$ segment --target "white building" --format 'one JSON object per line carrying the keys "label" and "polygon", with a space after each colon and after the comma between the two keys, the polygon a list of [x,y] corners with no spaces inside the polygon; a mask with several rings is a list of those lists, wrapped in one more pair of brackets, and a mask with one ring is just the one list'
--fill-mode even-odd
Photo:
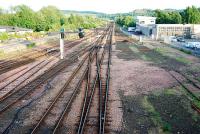
{"label": "white building", "polygon": [[193,34],[200,34],[200,24],[156,24],[156,17],[138,16],[136,18],[136,29],[140,31],[141,31],[141,33],[147,36],[152,36],[156,38],[157,39],[162,39],[167,36],[174,36],[179,35],[188,36],[188,37],[192,35]]}
{"label": "white building", "polygon": [[[185,24],[187,25],[181,24],[156,24],[152,31],[152,33],[156,38],[157,39],[162,39],[167,36],[178,36],[176,35],[184,36],[188,36],[188,37],[193,33],[195,32],[194,25],[190,24]],[[147,36],[149,36],[148,34]]]}
{"label": "white building", "polygon": [[152,30],[156,23],[156,17],[141,16],[136,16],[135,20],[136,18],[136,30],[142,32],[142,34],[147,35],[152,35]]}

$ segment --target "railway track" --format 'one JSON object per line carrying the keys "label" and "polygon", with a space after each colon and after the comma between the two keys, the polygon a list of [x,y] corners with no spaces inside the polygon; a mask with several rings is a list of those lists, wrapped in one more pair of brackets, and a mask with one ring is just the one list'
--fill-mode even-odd
{"label": "railway track", "polygon": [[[185,78],[186,82],[179,80],[174,74],[169,71],[168,72],[178,83],[184,90],[186,92],[187,96],[188,100],[189,99],[191,103],[191,107],[195,110],[200,114],[200,109],[199,105],[200,101],[200,97],[197,95],[200,93],[200,89],[199,85],[198,85],[192,80],[188,77],[182,73],[178,71],[174,70],[172,71],[175,72],[180,75],[184,78]],[[189,83],[186,83],[187,82]]]}
{"label": "railway track", "polygon": [[[40,52],[47,53],[45,52],[49,49],[57,48],[60,46],[56,45],[50,45],[52,46],[40,47],[41,46],[31,49],[31,51],[27,51],[22,53],[23,54],[18,55],[20,54],[16,54],[12,56],[8,57],[6,57],[0,60],[0,66],[5,63],[9,63],[16,62],[17,58],[19,60],[23,58],[23,57],[27,58],[25,57],[30,57],[34,54],[38,52]],[[75,41],[67,41],[67,44],[69,44]],[[78,40],[74,40],[77,41],[81,41],[86,39],[76,39]],[[91,33],[90,33],[85,36],[91,36]]]}
{"label": "railway track", "polygon": [[[59,131],[62,125],[64,118],[69,110],[71,105],[73,105],[73,101],[79,91],[81,86],[87,78],[86,76],[89,75],[91,63],[95,60],[97,61],[99,68],[100,70],[100,65],[98,62],[102,62],[101,60],[99,61],[98,56],[99,51],[101,51],[103,38],[104,39],[105,39],[107,35],[112,30],[105,29],[101,36],[100,36],[91,43],[87,47],[83,48],[79,51],[74,52],[72,56],[70,58],[63,60],[59,61],[53,66],[48,69],[45,73],[40,75],[35,78],[30,82],[27,84],[23,86],[18,88],[17,90],[13,90],[6,95],[6,96],[1,98],[0,101],[0,115],[4,114],[7,110],[11,110],[15,107],[13,106],[18,104],[23,106],[22,102],[23,98],[28,97],[26,96],[31,96],[39,86],[50,78],[54,77],[56,75],[67,66],[72,63],[76,61],[81,57],[82,60],[70,76],[64,85],[55,96],[55,98],[53,99],[48,107],[39,119],[37,119],[37,122],[32,129],[30,133],[59,133]],[[55,117],[56,121],[55,120],[55,125],[51,126],[46,126],[46,120],[48,120],[49,116],[58,106],[62,106],[62,111],[60,115],[56,115]],[[76,82],[77,82],[73,89],[73,93],[72,91],[65,91],[71,87],[69,87],[70,83],[75,80],[76,77]],[[103,50],[102,56],[103,58],[103,54],[108,50],[104,49],[109,47],[103,47],[104,51]],[[9,130],[9,126],[8,128],[2,133],[7,133]],[[39,64],[44,64],[48,62],[47,60],[46,62],[38,63]],[[106,105],[101,104],[101,105],[106,106]],[[102,118],[103,116],[105,114],[102,114]],[[111,29],[111,27],[108,28]]]}
{"label": "railway track", "polygon": [[6,72],[19,67],[23,65],[25,65],[29,63],[33,62],[37,59],[42,57],[45,56],[45,53],[39,52],[37,53],[31,53],[32,56],[28,57],[30,56],[24,56],[19,58],[22,58],[18,60],[18,59],[11,61],[9,61],[0,65],[0,74],[2,74]]}
{"label": "railway track", "polygon": [[[82,41],[86,40],[85,39],[83,40],[77,42],[77,41],[70,42],[65,44],[65,49],[67,49],[67,50],[79,44],[84,43]],[[15,75],[21,72],[22,71],[23,71],[28,67],[24,68],[21,70],[15,72],[11,74],[6,76],[4,79],[0,80],[0,82],[2,82],[6,80],[14,75]],[[55,56],[53,57],[57,58],[60,56],[56,53],[55,55],[55,53],[49,57],[47,57],[47,59],[51,57],[51,56]],[[52,48],[53,49],[55,50],[55,47],[48,48],[48,49],[50,52]],[[45,59],[41,60],[43,61],[47,60]]]}
{"label": "railway track", "polygon": [[[63,103],[60,101],[59,100],[63,98],[61,96],[66,93],[63,92],[66,92],[66,88],[68,87],[70,83],[74,78],[80,70],[82,68],[84,68],[84,64],[87,63],[86,61],[90,62],[90,58],[92,62],[93,58],[94,60],[94,53],[97,53],[96,49],[95,49],[99,44],[102,40],[104,35],[102,35],[92,48],[89,51],[89,52],[81,62],[78,66],[73,72],[71,76],[69,78],[63,87],[56,96],[53,100],[53,101],[50,105],[46,111],[40,119],[39,121],[35,126],[31,132],[31,134],[38,133],[42,133],[45,131],[42,129],[47,128],[49,127],[47,126],[44,120],[48,120],[48,116],[51,112],[52,110],[55,106],[60,105],[57,103]],[[52,128],[52,133],[56,133],[66,113],[69,109],[72,102],[74,98],[77,93],[77,91],[80,87],[85,78],[85,76],[87,73],[89,68],[88,67],[90,67],[86,64],[85,66],[87,66],[81,71],[83,72],[77,84],[74,89],[72,94],[71,95],[68,100],[66,100],[67,102],[64,107],[64,109],[62,113],[56,122],[54,128]]]}
{"label": "railway track", "polygon": [[[50,55],[51,53],[57,51],[58,53],[59,47],[55,45],[48,48],[40,49],[33,49],[31,52],[23,54],[23,55],[17,57],[19,58],[12,58],[8,60],[2,61],[0,63],[0,74],[2,74],[16,68],[29,63],[33,62],[38,59],[43,57],[46,56]],[[65,44],[65,49],[69,49],[73,47],[77,44],[79,44],[84,41],[88,39],[86,38],[82,39],[79,39],[72,42],[69,42]],[[91,36],[91,34],[86,35],[89,36]]]}
{"label": "railway track", "polygon": [[[199,97],[195,95],[195,93],[190,89],[191,88],[187,86],[189,85],[184,84],[184,82],[190,85],[191,85],[191,87],[195,88],[197,92],[198,90],[200,93],[200,87],[199,83],[200,84],[198,80],[197,79],[188,77],[187,75],[182,72],[178,70],[173,68],[169,69],[168,67],[161,67],[168,72],[170,76],[171,76],[185,89],[189,94],[197,99],[199,99]],[[179,75],[186,80],[183,80],[185,81],[179,80],[179,78],[175,77],[177,76],[170,72],[173,72]]]}
{"label": "railway track", "polygon": [[[19,75],[15,78],[10,81],[1,87],[0,86],[0,90],[1,94],[3,89],[3,92],[7,92],[1,97],[0,98],[0,103],[4,100],[12,95],[12,93],[17,91],[24,82],[28,80],[32,77],[33,77],[33,75],[37,73],[44,68],[50,63],[53,62],[54,57],[51,57],[51,58],[44,60],[40,61],[31,67],[20,75]],[[15,85],[15,83],[16,83],[18,79],[22,78],[23,76],[23,80],[19,81],[21,82]],[[8,85],[12,85],[12,89],[6,88],[8,87],[10,86]],[[59,56],[58,54],[57,56]]]}
{"label": "railway track", "polygon": [[[51,57],[38,62],[38,63],[29,68],[25,71],[23,70],[25,69],[23,69],[19,71],[24,71],[24,72],[13,79],[2,86],[0,88],[0,93],[4,95],[1,95],[0,99],[0,103],[4,100],[6,99],[18,91],[20,87],[23,83],[29,79],[35,74],[37,73],[44,68],[49,64],[54,61],[53,60],[56,56],[58,59],[59,55],[60,54],[56,54],[56,55],[53,56],[55,57]],[[66,45],[67,50],[68,49],[71,48],[75,46],[74,44],[77,43],[77,41],[73,41],[75,42],[71,42]],[[17,80],[21,78],[21,77],[25,78],[23,80],[18,83],[20,84],[15,84]],[[11,74],[11,75],[6,77],[6,79],[14,75],[20,73],[18,72],[13,73],[15,74]],[[13,88],[8,90],[7,87],[8,89],[10,85],[14,85],[11,87]],[[83,42],[78,42],[80,44]],[[85,38],[84,40],[86,40]],[[82,39],[81,41],[83,41]],[[5,82],[5,79],[4,80]]]}
{"label": "railway track", "polygon": [[0,82],[0,83],[3,82],[4,82],[10,78],[21,72],[22,72],[28,68],[29,67],[23,67],[21,70],[21,68],[18,70],[14,71],[9,75],[7,75],[4,77],[5,76],[1,77]]}
{"label": "railway track", "polygon": [[[50,78],[54,76],[59,72],[65,68],[65,67],[74,62],[77,61],[78,57],[80,57],[86,53],[90,48],[91,50],[91,45],[90,45],[86,47],[81,49],[81,50],[74,52],[74,53],[69,59],[61,60],[63,61],[58,61],[55,65],[51,67],[46,71],[35,78],[32,81],[16,90],[12,91],[8,94],[2,98],[1,97],[0,106],[0,114],[7,110],[8,109],[13,105],[26,96],[30,93],[32,92],[39,86],[43,83]],[[94,43],[93,41],[91,44]]]}
{"label": "railway track", "polygon": [[[49,64],[52,62],[54,61],[52,60],[56,57],[50,57],[50,58],[40,61],[36,64],[31,67],[27,70],[17,77],[16,77],[7,83],[5,84],[1,87],[0,88],[0,93],[2,89],[3,90],[4,90],[3,94],[5,94],[1,97],[0,98],[0,103],[4,100],[11,96],[12,94],[17,92],[22,84],[29,79],[35,74],[37,73],[44,68]],[[8,91],[7,91],[8,89],[6,88],[10,86],[8,85],[13,85],[13,83],[14,83],[20,78],[22,77],[25,78],[21,81],[20,82],[20,83],[11,87],[13,88]],[[59,54],[54,55],[57,57],[59,57]],[[72,44],[71,42],[70,44]],[[17,71],[16,73],[18,73]],[[4,93],[5,92],[7,93]]]}
{"label": "railway track", "polygon": [[[109,91],[110,75],[111,52],[112,37],[112,27],[109,32],[108,41],[104,47],[104,50],[102,54],[100,60],[98,54],[96,54],[96,74],[92,83],[93,83],[90,89],[90,72],[88,72],[87,79],[88,81],[86,87],[84,101],[81,114],[78,128],[77,133],[80,134],[84,133],[86,131],[86,133],[90,133],[90,132],[94,133],[98,133],[101,134],[105,133],[106,112],[107,107],[108,95]],[[96,99],[93,98],[96,96],[98,96],[98,106],[99,104],[98,110],[99,110],[95,120],[93,118],[91,122],[95,122],[96,124],[91,124],[89,121],[91,120],[87,118],[89,117],[91,113],[93,116],[91,109],[93,108],[92,105]],[[105,79],[102,73],[102,66],[101,68],[105,55],[106,51],[108,51],[107,67]],[[99,91],[98,95],[95,95],[95,93],[98,93],[94,90],[99,90]],[[91,129],[91,127],[92,126],[95,128]],[[88,128],[92,130],[85,130],[85,129],[89,129]]]}
{"label": "railway track", "polygon": [[[200,98],[194,94],[196,93],[192,91],[188,86],[189,85],[185,85],[184,82],[183,82],[177,78],[174,74],[169,71],[167,72],[182,86],[189,95],[199,101],[200,101]],[[194,82],[186,76],[181,73],[178,72],[180,71],[176,71],[172,70],[175,72],[179,74],[179,75],[183,75],[181,76],[186,79],[189,83],[187,84],[190,84],[196,88],[196,89],[200,91],[200,87]]]}

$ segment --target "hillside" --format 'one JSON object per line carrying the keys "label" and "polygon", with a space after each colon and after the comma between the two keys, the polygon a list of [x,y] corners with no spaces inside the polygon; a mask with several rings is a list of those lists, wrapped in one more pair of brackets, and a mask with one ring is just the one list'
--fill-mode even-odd
{"label": "hillside", "polygon": [[85,15],[98,16],[102,16],[106,14],[104,13],[92,11],[83,11],[69,10],[60,10],[66,15],[70,14],[74,13],[73,14]]}

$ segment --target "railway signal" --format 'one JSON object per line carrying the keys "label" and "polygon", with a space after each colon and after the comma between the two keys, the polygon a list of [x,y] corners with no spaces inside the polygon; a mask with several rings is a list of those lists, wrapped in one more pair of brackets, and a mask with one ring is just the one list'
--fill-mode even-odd
{"label": "railway signal", "polygon": [[61,29],[60,32],[60,58],[63,59],[64,57],[64,38],[65,34],[64,36],[64,30],[63,26],[65,23],[64,19],[62,17],[60,20]]}
{"label": "railway signal", "polygon": [[64,28],[61,28],[60,33],[60,58],[63,59],[64,57]]}

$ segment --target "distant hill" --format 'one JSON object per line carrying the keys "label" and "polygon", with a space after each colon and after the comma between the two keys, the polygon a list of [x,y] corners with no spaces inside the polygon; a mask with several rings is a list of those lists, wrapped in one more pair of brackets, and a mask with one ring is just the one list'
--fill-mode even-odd
{"label": "distant hill", "polygon": [[[91,11],[83,11],[67,10],[60,10],[66,15],[68,15],[74,13],[72,14],[85,15],[89,15],[98,17],[102,18],[106,18],[113,19],[117,16],[121,15],[124,16],[130,15],[131,16],[155,16],[155,10],[149,9],[136,9],[131,12],[123,13],[107,14],[101,12]],[[184,10],[169,9],[165,9],[161,11],[171,12],[172,11],[176,11],[180,12]]]}
{"label": "distant hill", "polygon": [[69,10],[60,10],[66,15],[70,14],[74,13],[72,14],[86,15],[99,16],[105,15],[105,13],[98,12],[92,11],[83,11]]}
{"label": "distant hill", "polygon": [[133,16],[154,16],[154,12],[155,14],[154,10],[148,9],[135,9],[137,10],[132,10],[134,11],[129,13],[132,14],[133,12]]}

